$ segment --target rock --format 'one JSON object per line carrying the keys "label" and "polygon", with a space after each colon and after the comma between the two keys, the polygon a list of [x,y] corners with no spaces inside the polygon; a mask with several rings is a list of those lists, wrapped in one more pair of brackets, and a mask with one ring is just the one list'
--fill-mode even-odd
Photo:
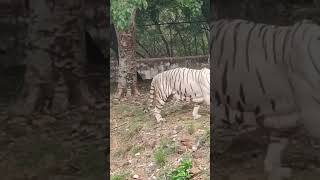
{"label": "rock", "polygon": [[139,177],[140,176],[136,174],[134,175],[133,176],[134,179],[138,179]]}
{"label": "rock", "polygon": [[197,150],[197,147],[196,146],[192,146],[192,150],[193,152]]}
{"label": "rock", "polygon": [[140,156],[140,153],[139,152],[134,155],[136,156]]}

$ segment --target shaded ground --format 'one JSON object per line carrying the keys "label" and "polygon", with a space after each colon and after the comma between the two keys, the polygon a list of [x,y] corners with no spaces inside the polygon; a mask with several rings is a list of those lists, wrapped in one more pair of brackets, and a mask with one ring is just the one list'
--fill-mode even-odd
{"label": "shaded ground", "polygon": [[141,97],[129,99],[121,102],[112,101],[111,108],[111,175],[114,180],[132,179],[135,174],[137,179],[166,179],[168,173],[177,167],[181,159],[191,159],[193,167],[191,170],[192,179],[209,179],[209,151],[210,153],[209,138],[210,133],[209,124],[209,107],[201,107],[199,113],[203,116],[196,121],[192,119],[192,105],[183,103],[176,105],[170,103],[163,109],[163,115],[168,122],[158,124],[152,115],[143,112],[143,108],[148,96],[147,85],[142,90],[143,95]]}
{"label": "shaded ground", "polygon": [[106,174],[105,170],[106,166],[105,158],[106,140],[106,112],[107,104],[97,106],[96,109],[78,108],[70,109],[64,113],[59,115],[41,114],[35,114],[28,116],[10,117],[6,112],[8,106],[18,92],[22,81],[23,77],[23,71],[19,72],[10,70],[5,71],[1,71],[0,84],[1,87],[0,92],[0,176],[2,180],[73,180],[90,180],[103,179]]}
{"label": "shaded ground", "polygon": [[[261,133],[258,129],[257,131],[239,137],[231,142],[231,140],[223,141],[221,137],[216,144],[216,159],[214,167],[215,169],[215,178],[223,180],[266,180],[266,175],[264,174],[263,165],[267,147],[267,139],[265,135]],[[289,180],[316,180],[320,179],[320,149],[313,148],[311,144],[311,139],[307,137],[303,129],[296,132],[290,141],[290,143],[283,153],[282,161],[284,166],[292,168],[293,172],[292,176]]]}

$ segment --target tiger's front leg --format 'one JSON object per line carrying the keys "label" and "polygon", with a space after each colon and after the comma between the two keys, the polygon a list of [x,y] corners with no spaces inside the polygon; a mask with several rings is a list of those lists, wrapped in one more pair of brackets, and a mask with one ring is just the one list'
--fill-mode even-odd
{"label": "tiger's front leg", "polygon": [[298,112],[294,112],[286,115],[280,116],[276,118],[266,118],[264,121],[264,125],[265,127],[274,129],[273,135],[272,133],[271,136],[271,141],[269,145],[268,146],[267,152],[264,163],[264,168],[266,172],[268,175],[268,180],[281,180],[285,178],[289,178],[291,175],[291,168],[281,166],[281,159],[283,150],[285,149],[288,144],[288,140],[289,136],[290,135],[286,134],[286,137],[282,137],[280,138],[279,136],[282,130],[286,129],[287,130],[295,128],[299,125],[300,114]]}
{"label": "tiger's front leg", "polygon": [[194,106],[192,114],[194,119],[195,120],[200,118],[203,117],[199,114],[198,113],[200,106],[200,102],[201,104],[204,100],[204,98],[202,97],[198,98],[200,97],[196,98],[195,97],[192,101],[194,102]]}
{"label": "tiger's front leg", "polygon": [[160,99],[156,102],[155,107],[153,111],[153,113],[156,119],[157,123],[160,123],[161,121],[165,122],[166,121],[165,118],[164,119],[161,115],[161,110],[163,107],[165,103],[165,101],[164,101]]}
{"label": "tiger's front leg", "polygon": [[290,168],[282,167],[281,164],[281,155],[283,150],[284,150],[288,143],[288,139],[284,138],[280,139],[275,140],[268,145],[268,148],[266,157],[264,163],[264,168],[266,172],[268,175],[268,180],[281,180],[285,178],[289,178],[291,175],[291,170]]}
{"label": "tiger's front leg", "polygon": [[199,114],[198,113],[200,106],[199,104],[195,104],[194,107],[192,114],[194,119],[195,120],[200,118],[203,117]]}

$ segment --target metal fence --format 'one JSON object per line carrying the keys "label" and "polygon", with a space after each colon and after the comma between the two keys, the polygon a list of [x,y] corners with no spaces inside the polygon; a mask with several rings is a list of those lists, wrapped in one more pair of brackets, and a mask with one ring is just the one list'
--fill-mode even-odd
{"label": "metal fence", "polygon": [[138,59],[139,58],[170,57],[174,57],[202,55],[208,55],[208,46],[209,30],[207,22],[203,21],[196,21],[192,22],[178,22],[158,24],[153,24],[137,25],[137,35],[136,39],[137,43],[137,48],[136,50]]}

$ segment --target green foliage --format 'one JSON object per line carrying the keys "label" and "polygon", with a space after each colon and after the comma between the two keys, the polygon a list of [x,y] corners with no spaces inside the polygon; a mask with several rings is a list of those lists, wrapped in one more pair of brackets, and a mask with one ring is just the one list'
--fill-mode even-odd
{"label": "green foliage", "polygon": [[190,172],[189,172],[192,167],[192,163],[191,159],[185,159],[183,160],[182,160],[177,168],[178,169],[176,169],[169,173],[169,175],[168,175],[170,180],[187,180],[191,179],[191,177]]}
{"label": "green foliage", "polygon": [[124,30],[130,26],[131,14],[137,9],[146,10],[147,14],[150,18],[155,20],[159,17],[161,13],[169,13],[172,17],[176,13],[183,13],[188,16],[193,15],[197,15],[201,14],[201,9],[203,2],[202,0],[160,0],[162,1],[154,0],[111,0],[111,14],[112,20],[118,30]]}
{"label": "green foliage", "polygon": [[147,0],[111,0],[111,14],[112,20],[118,30],[123,30],[129,27],[131,22],[131,16],[134,11],[134,10],[138,9],[147,8]]}

